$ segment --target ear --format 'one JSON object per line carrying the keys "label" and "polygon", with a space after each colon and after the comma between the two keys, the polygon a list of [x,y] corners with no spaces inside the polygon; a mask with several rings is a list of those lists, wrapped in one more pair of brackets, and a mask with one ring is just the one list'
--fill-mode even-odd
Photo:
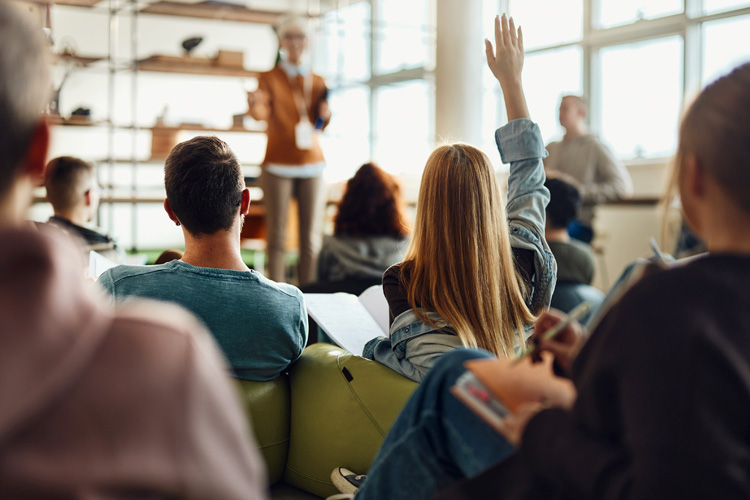
{"label": "ear", "polygon": [[44,175],[50,143],[50,128],[46,119],[41,119],[35,126],[32,138],[27,151],[24,170],[29,177],[34,180],[35,184],[40,186],[44,184]]}
{"label": "ear", "polygon": [[164,208],[166,212],[169,217],[175,224],[179,226],[180,222],[176,215],[174,213],[169,203],[169,199],[165,199],[164,202]]}
{"label": "ear", "polygon": [[699,200],[703,199],[706,194],[706,175],[699,163],[695,155],[691,154],[687,154],[684,160],[683,169],[683,187],[687,192],[689,196],[694,197]]}
{"label": "ear", "polygon": [[84,195],[84,199],[85,203],[86,206],[90,206],[92,205],[91,194],[91,190],[87,190]]}
{"label": "ear", "polygon": [[700,216],[705,199],[706,191],[706,176],[699,164],[694,154],[686,153],[683,157],[679,172],[679,188],[682,211],[685,220],[696,235],[701,236],[703,230]]}
{"label": "ear", "polygon": [[242,193],[242,198],[240,208],[240,214],[244,216],[248,215],[251,200],[249,188],[245,188]]}

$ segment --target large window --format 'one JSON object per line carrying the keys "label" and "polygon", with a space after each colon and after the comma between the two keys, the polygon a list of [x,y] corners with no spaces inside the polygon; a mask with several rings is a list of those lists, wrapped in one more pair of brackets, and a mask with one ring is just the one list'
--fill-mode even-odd
{"label": "large window", "polygon": [[617,0],[601,0],[598,4],[598,26],[606,28],[620,25],[629,24],[640,20],[651,19],[662,17],[683,12],[683,0],[631,0],[627,1]]}
{"label": "large window", "polygon": [[580,46],[570,46],[557,49],[529,54],[526,58],[524,72],[524,81],[530,114],[539,125],[546,143],[563,134],[558,122],[558,110],[561,97],[570,94],[579,95],[583,93],[582,70],[582,52]]}
{"label": "large window", "polygon": [[374,160],[389,172],[418,177],[433,143],[434,129],[434,98],[433,85],[428,77],[434,64],[433,0],[370,0],[343,7],[324,16],[320,24],[319,39],[313,61],[315,69],[325,76],[331,91],[330,95],[331,107],[335,117],[324,137],[328,166],[324,175],[329,182],[346,181],[364,161]]}
{"label": "large window", "polygon": [[750,15],[736,17],[703,23],[702,79],[703,84],[709,83],[738,65],[743,63],[750,62]]}
{"label": "large window", "polygon": [[542,47],[580,40],[583,34],[583,3],[579,0],[558,0],[554,1],[542,0],[510,0],[508,12],[523,29],[525,50],[532,50]]}
{"label": "large window", "polygon": [[600,133],[609,143],[615,154],[622,158],[640,158],[646,156],[668,156],[675,150],[677,133],[678,118],[682,100],[682,39],[677,36],[603,48],[600,53],[601,73],[601,103],[600,110],[601,122]]}
{"label": "large window", "polygon": [[[561,0],[557,2],[538,0],[484,0],[485,12],[489,15],[506,10],[523,26],[527,53],[523,77],[532,118],[540,124],[545,141],[560,137],[562,132],[556,119],[560,96],[569,93],[583,94],[590,102],[590,127],[624,160],[668,157],[675,152],[678,125],[685,99],[695,95],[702,87],[741,63],[750,61],[750,0]],[[497,118],[502,109],[501,95],[487,84],[484,96],[485,108]],[[488,124],[492,117],[485,116],[484,121]]]}

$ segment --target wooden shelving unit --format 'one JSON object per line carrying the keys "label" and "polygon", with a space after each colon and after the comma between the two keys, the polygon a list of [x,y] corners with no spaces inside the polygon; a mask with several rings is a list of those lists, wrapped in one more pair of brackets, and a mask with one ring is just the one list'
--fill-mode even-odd
{"label": "wooden shelving unit", "polygon": [[64,53],[58,53],[53,56],[56,61],[63,62],[71,62],[77,65],[82,66],[88,66],[94,63],[108,59],[106,56],[99,57],[95,56],[81,56],[76,54]]}
{"label": "wooden shelving unit", "polygon": [[248,9],[239,6],[223,5],[211,2],[201,2],[192,4],[163,0],[147,6],[141,9],[141,13],[198,18],[205,19],[264,24],[276,24],[282,13],[276,12]]}
{"label": "wooden shelving unit", "polygon": [[52,125],[65,126],[86,127],[105,126],[109,123],[100,121],[95,121],[85,118],[78,118],[74,116],[68,118],[64,118],[59,115],[47,115],[48,123]]}
{"label": "wooden shelving unit", "polygon": [[222,132],[261,134],[266,132],[262,129],[249,129],[242,127],[235,127],[223,129],[222,128],[208,127],[200,125],[186,124],[185,125],[171,126],[158,125],[150,128],[150,130],[167,131],[177,132],[184,131],[202,131],[224,133]]}
{"label": "wooden shelving unit", "polygon": [[99,3],[102,0],[26,0],[27,2],[45,5],[58,5],[63,6],[86,7],[92,7]]}
{"label": "wooden shelving unit", "polygon": [[191,61],[186,58],[174,58],[183,60],[166,61],[164,56],[157,56],[159,55],[137,61],[137,69],[141,71],[171,73],[203,75],[234,77],[256,78],[260,72],[233,67],[215,65],[210,63],[211,61],[207,59],[198,59]]}

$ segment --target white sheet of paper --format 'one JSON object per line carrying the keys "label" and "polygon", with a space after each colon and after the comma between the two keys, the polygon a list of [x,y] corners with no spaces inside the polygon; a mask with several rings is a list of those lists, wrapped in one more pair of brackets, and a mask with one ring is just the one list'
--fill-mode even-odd
{"label": "white sheet of paper", "polygon": [[387,301],[383,293],[382,285],[373,285],[359,295],[359,300],[362,304],[376,321],[386,337],[389,331],[389,310]]}
{"label": "white sheet of paper", "polygon": [[89,251],[89,277],[96,279],[105,271],[113,267],[117,266],[117,264],[109,259],[93,251]]}
{"label": "white sheet of paper", "polygon": [[377,321],[373,318],[356,295],[344,293],[321,294],[307,293],[304,295],[308,314],[329,337],[338,345],[357,355],[361,355],[365,344],[371,339],[385,335]]}

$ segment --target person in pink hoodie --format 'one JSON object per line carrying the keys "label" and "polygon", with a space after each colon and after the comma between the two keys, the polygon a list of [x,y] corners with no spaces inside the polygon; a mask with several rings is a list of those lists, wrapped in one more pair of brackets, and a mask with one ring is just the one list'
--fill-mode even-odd
{"label": "person in pink hoodie", "polygon": [[0,2],[0,239],[0,462],[0,498],[122,499],[127,498],[240,499],[266,498],[265,474],[223,359],[207,332],[190,314],[174,306],[144,301],[113,309],[95,285],[84,278],[84,265],[77,247],[57,230],[35,230],[26,220],[33,189],[42,177],[49,143],[49,127],[41,116],[50,89],[46,51],[40,29],[34,28],[13,2]]}

